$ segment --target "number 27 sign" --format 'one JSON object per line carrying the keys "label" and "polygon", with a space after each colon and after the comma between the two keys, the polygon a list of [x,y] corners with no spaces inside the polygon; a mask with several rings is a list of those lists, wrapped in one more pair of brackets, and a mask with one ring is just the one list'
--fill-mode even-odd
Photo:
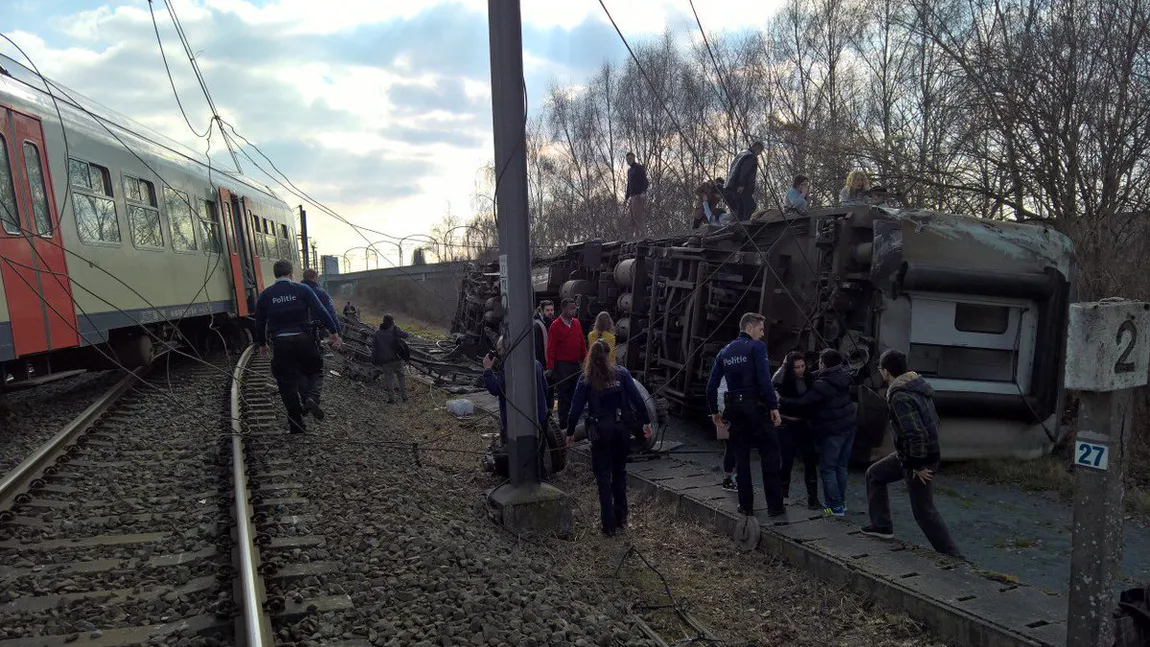
{"label": "number 27 sign", "polygon": [[1077,441],[1075,449],[1075,464],[1079,466],[1101,470],[1108,470],[1108,448],[1106,445],[1087,442],[1085,441]]}

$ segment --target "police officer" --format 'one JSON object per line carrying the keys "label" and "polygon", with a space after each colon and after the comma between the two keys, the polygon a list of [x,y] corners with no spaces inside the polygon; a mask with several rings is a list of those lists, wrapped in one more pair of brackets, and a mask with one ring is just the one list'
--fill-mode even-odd
{"label": "police officer", "polygon": [[592,344],[583,372],[579,375],[566,423],[568,446],[573,447],[575,428],[586,407],[591,415],[585,424],[590,442],[592,469],[597,483],[601,512],[601,531],[609,537],[627,526],[628,514],[626,464],[631,442],[631,434],[626,423],[628,419],[627,410],[633,411],[634,418],[642,424],[645,437],[650,438],[652,430],[646,406],[628,370],[615,365],[611,358],[612,352],[606,340],[599,340]]}
{"label": "police officer", "polygon": [[316,316],[332,334],[332,345],[337,348],[342,345],[337,325],[314,292],[309,287],[291,282],[293,267],[289,261],[279,260],[272,266],[276,282],[261,292],[256,302],[254,340],[262,355],[267,353],[267,340],[271,339],[274,348],[272,371],[288,414],[290,434],[305,432],[303,416],[306,411],[322,421],[324,414],[319,405],[316,385],[323,369],[323,360],[311,329],[312,318]]}
{"label": "police officer", "polygon": [[[763,341],[765,316],[751,312],[743,315],[740,321],[741,334],[721,350],[714,361],[707,386],[708,405],[716,428],[730,427],[730,442],[734,446],[737,474],[736,478],[740,513],[753,515],[753,486],[750,470],[750,453],[752,448],[759,449],[768,516],[779,516],[785,512],[780,478],[780,447],[776,427],[782,422],[769,370],[766,345]],[[728,388],[723,413],[718,412],[717,391],[722,378],[726,378]],[[765,419],[764,405],[770,416],[769,421]]]}
{"label": "police officer", "polygon": [[[337,326],[337,333],[342,332],[333,302],[330,296],[317,282],[318,272],[313,268],[308,268],[303,271],[301,284],[310,288],[316,295],[325,309]],[[327,336],[323,322],[316,312],[312,312],[310,328],[322,357],[323,351],[319,346],[320,340]],[[313,397],[317,406],[315,412],[317,419],[322,419],[322,409],[318,408],[322,392],[324,373],[322,369],[316,376],[314,383],[311,387]],[[301,392],[301,398],[306,400],[308,394]]]}

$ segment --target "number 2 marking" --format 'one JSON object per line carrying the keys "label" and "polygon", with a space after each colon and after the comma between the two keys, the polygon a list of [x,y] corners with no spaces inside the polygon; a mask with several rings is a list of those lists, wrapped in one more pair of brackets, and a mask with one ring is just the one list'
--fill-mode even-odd
{"label": "number 2 marking", "polygon": [[1129,333],[1130,337],[1129,342],[1118,358],[1114,366],[1114,373],[1127,373],[1135,371],[1135,363],[1126,361],[1135,348],[1138,333],[1135,324],[1130,320],[1124,320],[1117,331],[1116,339],[1116,343],[1122,345],[1125,333]]}

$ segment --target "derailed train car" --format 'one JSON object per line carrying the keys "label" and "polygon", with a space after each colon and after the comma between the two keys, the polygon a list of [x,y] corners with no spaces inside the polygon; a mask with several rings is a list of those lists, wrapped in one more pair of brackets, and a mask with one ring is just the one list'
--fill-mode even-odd
{"label": "derailed train car", "polygon": [[[617,359],[681,416],[693,416],[705,411],[705,386],[714,356],[738,331],[739,316],[748,310],[766,314],[769,357],[776,367],[788,351],[838,348],[855,374],[859,424],[856,457],[863,458],[888,444],[885,393],[876,360],[889,347],[908,353],[911,365],[935,388],[944,457],[950,460],[997,456],[1034,457],[1049,451],[1059,438],[1065,332],[1075,264],[1071,242],[1048,227],[862,204],[813,210],[806,215],[773,212],[750,222],[701,229],[656,240],[579,243],[554,256],[535,260],[532,275],[537,299],[574,298],[586,330],[599,310],[607,310],[617,322]],[[454,331],[482,351],[494,343],[503,314],[498,296],[498,267],[473,267],[464,280]]]}

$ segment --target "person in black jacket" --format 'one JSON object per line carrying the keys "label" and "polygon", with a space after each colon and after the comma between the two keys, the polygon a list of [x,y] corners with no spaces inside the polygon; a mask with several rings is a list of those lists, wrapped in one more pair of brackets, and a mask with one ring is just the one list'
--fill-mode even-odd
{"label": "person in black jacket", "polygon": [[856,412],[849,390],[853,380],[852,375],[843,364],[842,355],[835,349],[825,349],[820,355],[819,362],[820,370],[815,373],[813,387],[801,396],[793,398],[783,398],[780,404],[784,407],[806,407],[810,412],[810,422],[813,433],[819,438],[820,452],[820,472],[823,483],[825,503],[824,513],[836,516],[846,516],[845,498],[847,485],[847,468],[857,430]]}
{"label": "person in black jacket", "polygon": [[289,261],[279,260],[274,263],[273,271],[276,281],[261,292],[256,300],[253,340],[262,355],[267,353],[269,340],[273,349],[271,368],[287,413],[290,433],[301,433],[305,431],[303,416],[309,412],[318,420],[323,420],[324,413],[318,402],[319,396],[316,385],[323,370],[323,359],[312,330],[313,317],[319,319],[332,334],[332,345],[337,348],[342,344],[338,326],[311,288],[291,281],[293,268]]}
{"label": "person in black jacket", "polygon": [[880,373],[888,384],[887,399],[896,452],[871,465],[866,472],[866,487],[871,524],[862,529],[862,533],[886,539],[894,538],[887,485],[900,479],[906,482],[914,518],[936,551],[956,557],[961,557],[945,523],[933,503],[933,476],[941,457],[938,436],[939,419],[933,403],[933,388],[915,372],[909,371],[906,355],[892,348],[881,355],[879,361]]}
{"label": "person in black jacket", "polygon": [[749,220],[751,216],[758,208],[753,196],[757,171],[757,156],[763,153],[764,147],[763,142],[754,142],[748,149],[742,152],[736,157],[731,166],[724,190],[724,198],[739,221]]}
{"label": "person in black jacket", "polygon": [[627,203],[631,220],[630,225],[632,236],[637,238],[641,235],[645,209],[647,201],[646,193],[649,187],[649,183],[645,167],[637,161],[634,153],[628,152],[625,157],[628,165],[625,199]]}
{"label": "person in black jacket", "polygon": [[[804,469],[804,481],[808,497],[808,508],[812,510],[822,510],[818,495],[818,455],[815,439],[808,422],[810,412],[803,408],[788,408],[781,410],[783,423],[779,428],[779,434],[782,457],[782,486],[784,499],[790,498],[790,483],[795,455],[800,454]],[[813,374],[806,370],[806,361],[801,351],[794,351],[786,355],[783,365],[773,376],[772,381],[778,394],[784,398],[799,398],[813,387]]]}
{"label": "person in black jacket", "polygon": [[405,383],[404,362],[396,350],[396,340],[409,338],[409,333],[396,325],[392,314],[386,314],[373,339],[373,363],[381,367],[384,383],[384,387],[388,395],[387,403],[391,404],[395,402],[394,392],[396,382],[402,402],[407,403],[408,397]]}
{"label": "person in black jacket", "polygon": [[568,446],[573,447],[576,426],[585,409],[589,412],[587,426],[591,447],[592,469],[596,480],[601,510],[601,529],[604,535],[612,536],[627,526],[628,511],[626,465],[632,438],[627,425],[632,415],[642,426],[644,436],[649,439],[652,433],[648,411],[631,375],[624,367],[616,366],[611,357],[612,352],[606,341],[600,340],[592,344],[584,364],[583,372],[579,375],[566,423]]}

